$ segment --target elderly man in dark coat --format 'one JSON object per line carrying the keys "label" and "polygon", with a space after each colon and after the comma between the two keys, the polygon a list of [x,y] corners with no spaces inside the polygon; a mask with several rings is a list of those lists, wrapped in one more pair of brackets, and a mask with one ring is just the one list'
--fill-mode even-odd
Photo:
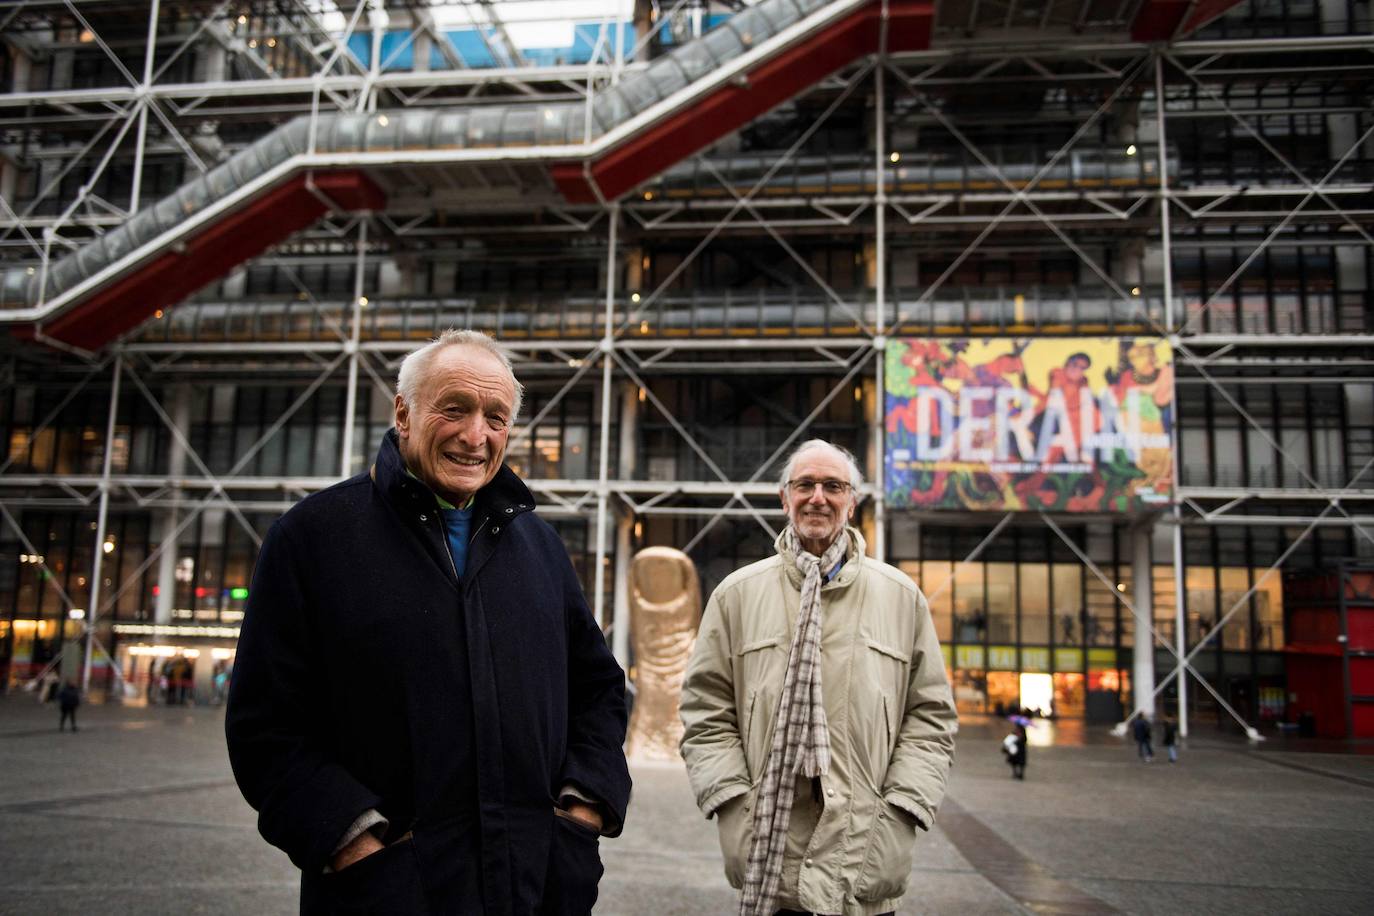
{"label": "elderly man in dark coat", "polygon": [[273,525],[260,552],[241,635],[226,720],[230,759],[243,795],[259,813],[259,831],[302,869],[302,913],[582,914],[592,909],[601,872],[597,838],[620,833],[631,785],[622,749],[626,724],[624,677],[588,607],[561,540],[535,513],[530,490],[501,462],[522,391],[500,346],[476,332],[451,331],[407,357],[400,370],[395,419],[371,470],[304,500]]}

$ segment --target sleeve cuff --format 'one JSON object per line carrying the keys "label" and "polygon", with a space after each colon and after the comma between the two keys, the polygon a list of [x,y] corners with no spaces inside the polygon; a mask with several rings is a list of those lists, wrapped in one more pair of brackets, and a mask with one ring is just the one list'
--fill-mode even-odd
{"label": "sleeve cuff", "polygon": [[365,832],[380,827],[375,833],[380,834],[389,824],[388,820],[374,809],[368,809],[356,819],[344,834],[333,850],[334,856]]}
{"label": "sleeve cuff", "polygon": [[889,793],[884,796],[884,800],[888,803],[912,816],[921,830],[928,831],[933,822],[933,818],[928,810],[922,806],[901,795],[894,793]]}
{"label": "sleeve cuff", "polygon": [[564,784],[558,794],[558,804],[560,808],[566,808],[568,801],[573,800],[595,807],[602,816],[602,835],[610,837],[617,835],[621,826],[610,812],[609,807],[600,800],[592,797],[572,784]]}
{"label": "sleeve cuff", "polygon": [[700,808],[707,819],[711,818],[718,809],[730,800],[745,794],[749,791],[748,783],[731,783],[710,795],[700,804]]}

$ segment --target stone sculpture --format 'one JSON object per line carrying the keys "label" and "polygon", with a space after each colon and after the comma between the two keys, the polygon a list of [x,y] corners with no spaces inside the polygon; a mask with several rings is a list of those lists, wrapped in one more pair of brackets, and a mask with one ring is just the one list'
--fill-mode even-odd
{"label": "stone sculpture", "polygon": [[678,747],[683,731],[679,713],[681,689],[701,617],[700,585],[694,564],[684,552],[670,547],[647,547],[636,554],[630,567],[631,632],[635,656],[634,671],[635,697],[626,746],[627,754],[631,759],[670,761],[680,759]]}

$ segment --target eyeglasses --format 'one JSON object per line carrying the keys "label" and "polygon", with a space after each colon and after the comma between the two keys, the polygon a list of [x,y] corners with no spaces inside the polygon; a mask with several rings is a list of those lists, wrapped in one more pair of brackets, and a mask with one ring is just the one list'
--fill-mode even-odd
{"label": "eyeglasses", "polygon": [[787,481],[787,487],[794,495],[803,496],[811,496],[818,485],[827,496],[842,496],[851,488],[850,482],[832,478],[817,480],[809,478],[800,478]]}

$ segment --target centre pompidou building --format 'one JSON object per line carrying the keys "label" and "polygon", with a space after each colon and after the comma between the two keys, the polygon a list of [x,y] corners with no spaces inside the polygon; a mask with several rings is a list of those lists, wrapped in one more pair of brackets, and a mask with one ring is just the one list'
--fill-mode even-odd
{"label": "centre pompidou building", "polygon": [[130,702],[215,698],[232,656],[257,548],[270,521],[301,497],[366,467],[390,418],[395,369],[406,351],[448,327],[481,328],[509,346],[530,394],[507,456],[561,532],[616,653],[629,664],[627,568],[640,546],[686,550],[708,590],[733,568],[767,554],[782,521],[775,478],[790,447],[817,435],[852,449],[867,473],[860,521],[871,553],[912,574],[929,596],[961,711],[984,714],[1022,707],[1103,722],[1164,708],[1200,727],[1311,727],[1327,735],[1374,733],[1369,559],[1374,556],[1374,124],[1368,0],[998,0],[567,4],[288,0],[34,1],[0,10],[0,319],[5,325],[0,403],[0,684],[12,690],[53,669]]}

